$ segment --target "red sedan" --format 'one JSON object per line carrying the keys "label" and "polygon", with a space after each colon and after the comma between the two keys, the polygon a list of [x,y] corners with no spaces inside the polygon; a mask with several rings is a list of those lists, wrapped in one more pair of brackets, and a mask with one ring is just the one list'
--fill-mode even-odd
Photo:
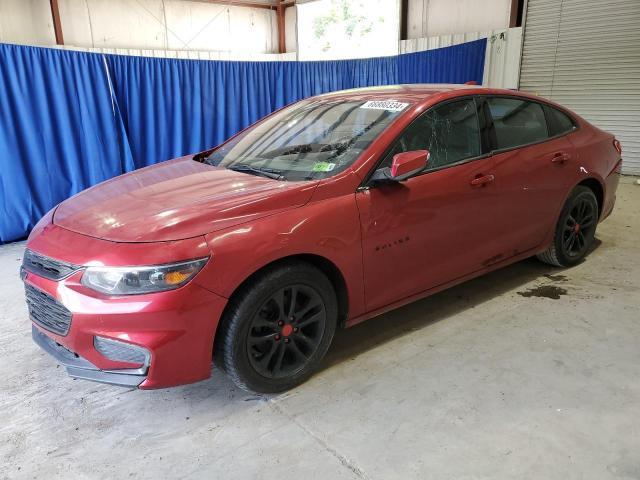
{"label": "red sedan", "polygon": [[210,376],[212,358],[240,387],[257,392],[275,392],[291,388],[309,377],[325,355],[337,327],[348,326],[532,255],[558,267],[579,263],[593,244],[596,225],[612,212],[621,164],[621,147],[617,140],[561,106],[529,94],[468,86],[414,85],[350,90],[309,98],[279,110],[210,151],[169,161],[118,177],[87,190],[60,204],[43,218],[30,234],[22,269],[34,340],[65,366],[72,377],[143,388],[159,388],[199,381]]}

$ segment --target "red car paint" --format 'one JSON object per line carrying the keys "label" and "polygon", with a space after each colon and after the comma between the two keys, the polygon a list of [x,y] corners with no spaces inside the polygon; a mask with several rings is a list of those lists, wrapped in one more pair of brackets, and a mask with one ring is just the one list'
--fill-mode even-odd
{"label": "red car paint", "polygon": [[611,136],[571,113],[579,128],[566,135],[413,177],[401,184],[365,188],[365,182],[386,149],[411,121],[430,107],[451,98],[475,95],[502,95],[527,98],[566,110],[548,101],[523,93],[470,86],[416,85],[339,92],[320,97],[370,100],[386,98],[411,104],[360,156],[350,168],[322,181],[282,182],[201,164],[189,156],[155,165],[111,180],[76,195],[45,216],[33,230],[26,247],[42,255],[80,265],[132,266],[161,264],[210,256],[210,260],[189,284],[175,290],[151,294],[108,297],[81,285],[82,270],[57,283],[28,272],[25,281],[54,297],[74,314],[69,334],[63,337],[36,326],[41,332],[105,371],[133,366],[105,358],[93,348],[93,337],[97,335],[143,346],[151,352],[150,370],[140,388],[159,388],[198,381],[209,377],[216,327],[229,298],[248,277],[270,263],[289,256],[323,259],[339,272],[347,306],[345,322],[348,326],[544,250],[551,242],[555,224],[570,190],[585,180],[601,192],[601,221],[613,209],[621,159]]}

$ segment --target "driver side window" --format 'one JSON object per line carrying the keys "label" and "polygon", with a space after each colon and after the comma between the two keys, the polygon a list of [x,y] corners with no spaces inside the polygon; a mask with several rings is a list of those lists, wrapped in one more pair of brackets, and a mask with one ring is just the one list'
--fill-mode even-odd
{"label": "driver side window", "polygon": [[479,156],[481,152],[480,134],[475,102],[472,98],[451,102],[431,109],[414,121],[402,134],[381,164],[379,168],[390,167],[393,158],[396,154],[408,151],[421,150],[429,150],[430,156],[426,171],[432,170],[456,163],[465,159]]}

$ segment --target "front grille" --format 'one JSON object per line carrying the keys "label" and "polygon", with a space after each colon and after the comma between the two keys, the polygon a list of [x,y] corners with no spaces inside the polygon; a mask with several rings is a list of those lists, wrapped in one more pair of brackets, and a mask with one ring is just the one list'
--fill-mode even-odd
{"label": "front grille", "polygon": [[24,255],[22,267],[27,271],[48,279],[56,281],[63,279],[70,275],[82,267],[76,265],[47,257],[27,249]]}
{"label": "front grille", "polygon": [[72,317],[71,312],[46,293],[28,284],[25,284],[26,299],[30,317],[35,323],[48,330],[59,335],[64,336],[68,333]]}

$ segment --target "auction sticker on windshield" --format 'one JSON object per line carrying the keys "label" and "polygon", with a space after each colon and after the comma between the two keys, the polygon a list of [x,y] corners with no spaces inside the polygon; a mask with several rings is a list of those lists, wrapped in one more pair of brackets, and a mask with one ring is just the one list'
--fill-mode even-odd
{"label": "auction sticker on windshield", "polygon": [[316,162],[312,170],[314,172],[328,172],[332,171],[335,167],[335,163],[325,162]]}
{"label": "auction sticker on windshield", "polygon": [[409,104],[400,102],[393,100],[375,100],[371,101],[368,101],[359,108],[383,110],[394,112],[399,112],[405,109]]}

